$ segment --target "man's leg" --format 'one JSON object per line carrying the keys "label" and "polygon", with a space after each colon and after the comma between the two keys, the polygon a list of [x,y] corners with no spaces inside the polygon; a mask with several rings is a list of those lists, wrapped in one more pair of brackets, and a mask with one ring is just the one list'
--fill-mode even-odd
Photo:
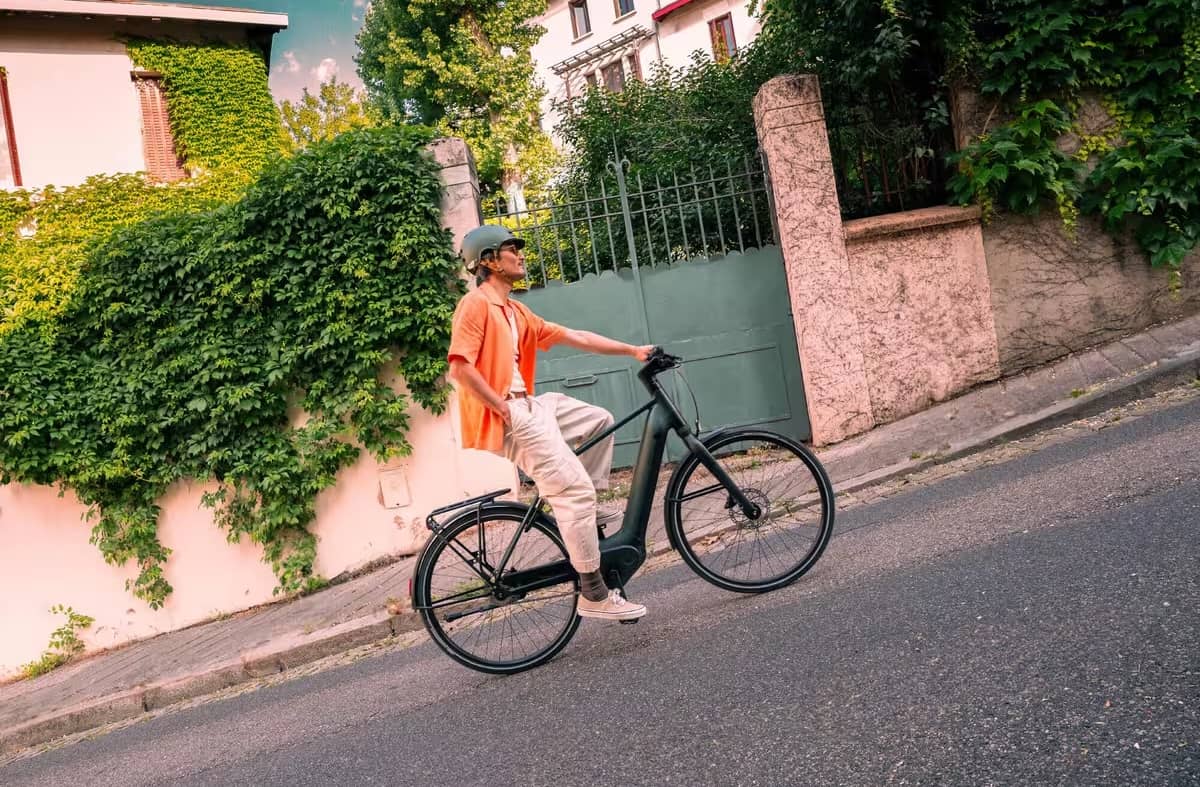
{"label": "man's leg", "polygon": [[[516,400],[511,410],[513,417],[505,442],[506,455],[534,480],[541,494],[551,505],[573,567],[580,574],[583,598],[579,601],[579,613],[585,616],[619,620],[635,619],[645,614],[645,607],[627,601],[615,593],[609,594],[600,573],[599,545],[596,524],[596,492],[591,476],[564,437],[557,418],[558,394],[534,399]],[[605,419],[611,424],[611,417],[601,409],[603,419],[593,414],[593,421]],[[606,452],[611,464],[611,447]],[[594,425],[588,433],[597,432]]]}
{"label": "man's leg", "polygon": [[[576,447],[612,425],[614,421],[613,415],[603,408],[559,393],[550,393],[537,398],[553,405],[560,432],[564,439],[572,448]],[[608,489],[615,441],[615,436],[610,436],[579,457],[596,490]]]}
{"label": "man's leg", "polygon": [[506,455],[532,479],[552,509],[573,567],[581,574],[598,571],[600,562],[597,531],[595,524],[596,492],[588,472],[567,443],[559,428],[553,403],[544,402],[539,398],[514,400],[511,410],[513,414],[505,445]]}

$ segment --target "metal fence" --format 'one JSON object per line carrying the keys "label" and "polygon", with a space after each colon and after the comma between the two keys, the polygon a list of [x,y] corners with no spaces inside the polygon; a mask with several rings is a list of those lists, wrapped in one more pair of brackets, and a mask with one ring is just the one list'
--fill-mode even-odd
{"label": "metal fence", "polygon": [[527,285],[541,287],[554,280],[569,282],[606,271],[676,263],[699,258],[709,259],[776,243],[768,175],[762,157],[758,154],[704,168],[650,174],[622,158],[610,161],[605,177],[553,189],[551,201],[516,212],[506,212],[503,197],[489,203],[487,222],[506,225],[526,241]]}
{"label": "metal fence", "polygon": [[838,194],[843,218],[849,219],[945,204],[947,174],[945,167],[945,154],[950,147],[946,132],[931,127],[920,118],[905,117],[905,113],[890,114],[858,109],[850,112],[836,113],[826,122]]}

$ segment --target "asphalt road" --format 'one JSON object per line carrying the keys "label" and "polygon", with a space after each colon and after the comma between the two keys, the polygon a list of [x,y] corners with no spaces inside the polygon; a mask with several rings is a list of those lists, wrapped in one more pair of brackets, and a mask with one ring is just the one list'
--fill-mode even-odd
{"label": "asphalt road", "polygon": [[205,785],[410,784],[435,785],[764,784],[1200,784],[1200,407],[1198,400],[847,512],[821,564],[796,586],[767,596],[742,597],[720,592],[676,565],[638,578],[629,590],[651,608],[641,625],[618,627],[589,621],[561,657],[541,669],[510,678],[483,677],[456,666],[426,644],[167,715],[0,768],[0,785]]}

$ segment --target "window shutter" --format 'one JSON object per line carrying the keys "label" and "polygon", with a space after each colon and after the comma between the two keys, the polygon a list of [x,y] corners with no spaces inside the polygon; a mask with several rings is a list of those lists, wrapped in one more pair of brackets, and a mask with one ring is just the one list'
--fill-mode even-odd
{"label": "window shutter", "polygon": [[0,163],[0,186],[9,186],[22,187],[22,180],[19,159],[17,150],[11,108],[8,90],[7,73],[4,67],[0,66],[0,144],[0,155],[6,157]]}
{"label": "window shutter", "polygon": [[145,74],[134,74],[133,79],[137,88],[141,110],[143,147],[147,171],[152,179],[167,182],[187,178],[187,173],[183,168],[181,159],[177,152],[170,125],[165,94],[159,77]]}

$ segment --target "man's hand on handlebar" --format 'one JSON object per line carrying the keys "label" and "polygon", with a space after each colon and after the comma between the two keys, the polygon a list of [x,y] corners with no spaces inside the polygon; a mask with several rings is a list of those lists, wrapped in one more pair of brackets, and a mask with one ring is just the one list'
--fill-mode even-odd
{"label": "man's hand on handlebar", "polygon": [[634,346],[632,355],[641,363],[646,363],[657,348],[655,345],[646,345],[644,346]]}

